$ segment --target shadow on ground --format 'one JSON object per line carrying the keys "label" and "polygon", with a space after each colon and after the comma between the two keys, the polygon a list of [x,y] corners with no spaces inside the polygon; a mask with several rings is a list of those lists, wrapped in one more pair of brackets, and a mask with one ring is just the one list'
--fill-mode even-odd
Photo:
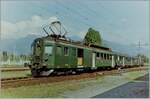
{"label": "shadow on ground", "polygon": [[149,74],[147,74],[141,77],[137,78],[131,82],[125,84],[110,90],[101,94],[95,96],[92,98],[148,98],[149,96]]}

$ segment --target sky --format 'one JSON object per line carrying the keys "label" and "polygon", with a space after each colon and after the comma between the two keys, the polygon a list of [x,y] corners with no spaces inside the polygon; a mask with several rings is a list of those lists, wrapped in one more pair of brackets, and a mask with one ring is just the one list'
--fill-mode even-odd
{"label": "sky", "polygon": [[77,36],[83,39],[89,27],[91,27],[99,31],[103,39],[123,44],[127,44],[129,45],[136,44],[140,41],[143,43],[149,43],[149,8],[149,0],[104,0],[49,0],[2,0],[1,3],[1,39],[15,39],[27,36],[32,34],[39,35],[45,35],[44,31],[41,28],[47,24],[50,24],[51,20],[57,19],[61,21],[61,22],[65,27],[68,32],[67,36]]}

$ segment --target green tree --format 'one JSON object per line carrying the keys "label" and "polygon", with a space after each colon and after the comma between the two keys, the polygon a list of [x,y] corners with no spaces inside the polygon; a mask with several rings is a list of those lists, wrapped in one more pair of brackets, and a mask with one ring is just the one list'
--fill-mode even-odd
{"label": "green tree", "polygon": [[91,45],[95,45],[100,46],[102,43],[102,41],[99,31],[97,31],[91,28],[89,28],[87,33],[84,39],[85,46],[86,45],[90,46]]}

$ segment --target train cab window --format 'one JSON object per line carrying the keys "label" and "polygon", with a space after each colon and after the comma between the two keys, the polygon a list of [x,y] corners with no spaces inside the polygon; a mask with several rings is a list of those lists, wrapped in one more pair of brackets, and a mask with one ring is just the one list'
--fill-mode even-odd
{"label": "train cab window", "polygon": [[62,55],[62,50],[61,46],[57,46],[56,49],[56,54],[58,55]]}
{"label": "train cab window", "polygon": [[69,55],[69,48],[68,47],[64,47],[64,55],[67,56]]}
{"label": "train cab window", "polygon": [[45,54],[47,55],[51,55],[52,53],[52,46],[45,46]]}
{"label": "train cab window", "polygon": [[37,56],[39,56],[41,53],[41,47],[39,46],[37,46],[35,51]]}

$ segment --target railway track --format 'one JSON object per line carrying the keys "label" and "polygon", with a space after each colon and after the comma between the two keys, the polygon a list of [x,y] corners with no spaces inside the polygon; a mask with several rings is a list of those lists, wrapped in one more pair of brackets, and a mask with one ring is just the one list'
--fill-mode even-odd
{"label": "railway track", "polygon": [[32,80],[34,78],[32,77],[13,77],[11,78],[3,78],[2,77],[1,82],[10,82],[11,80],[11,82],[19,80],[29,80],[27,79]]}
{"label": "railway track", "polygon": [[90,78],[98,76],[109,75],[116,75],[127,72],[134,71],[148,70],[148,67],[135,67],[133,68],[127,68],[119,70],[113,70],[107,71],[109,70],[101,71],[97,71],[89,73],[86,72],[84,73],[73,75],[66,75],[68,76],[64,75],[57,76],[43,77],[36,78],[30,77],[21,77],[7,78],[1,79],[1,88],[7,88],[14,87],[27,86],[32,85],[43,84],[57,82],[61,82],[67,80],[77,80],[86,78]]}

